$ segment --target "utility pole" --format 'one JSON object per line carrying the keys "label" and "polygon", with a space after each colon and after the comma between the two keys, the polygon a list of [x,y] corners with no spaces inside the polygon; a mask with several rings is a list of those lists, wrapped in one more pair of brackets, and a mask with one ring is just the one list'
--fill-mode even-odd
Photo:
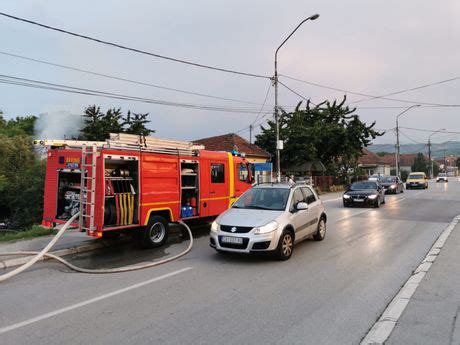
{"label": "utility pole", "polygon": [[433,162],[431,156],[431,139],[430,141],[431,136],[432,136],[437,133],[446,129],[443,128],[441,129],[439,129],[430,134],[428,138],[428,144],[429,162],[430,171],[429,174],[431,180],[433,177]]}
{"label": "utility pole", "polygon": [[272,80],[275,90],[274,116],[275,120],[276,136],[276,178],[277,182],[281,182],[280,154],[280,152],[283,148],[283,144],[280,140],[279,131],[280,127],[279,120],[278,97],[278,83],[277,60],[277,55],[279,50],[286,42],[297,30],[302,24],[309,20],[316,20],[319,16],[319,14],[315,14],[301,21],[298,25],[281,44],[275,51],[274,70],[274,76]]}
{"label": "utility pole", "polygon": [[411,106],[407,108],[396,116],[396,145],[395,156],[396,176],[401,177],[400,172],[400,163],[399,165],[400,157],[400,152],[399,133],[399,117],[408,112],[410,109],[421,106],[417,104]]}
{"label": "utility pole", "polygon": [[431,146],[430,137],[428,140],[428,148],[429,164],[429,175],[430,179],[432,178],[433,164],[432,165],[431,152]]}
{"label": "utility pole", "polygon": [[250,144],[252,144],[252,132],[253,126],[254,125],[250,124],[249,129],[250,140]]}

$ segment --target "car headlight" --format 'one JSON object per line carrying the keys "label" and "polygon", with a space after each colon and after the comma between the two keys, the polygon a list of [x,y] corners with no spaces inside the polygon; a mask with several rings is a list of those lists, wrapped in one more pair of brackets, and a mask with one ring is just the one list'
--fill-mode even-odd
{"label": "car headlight", "polygon": [[369,194],[368,199],[371,199],[372,200],[377,198],[379,196],[376,194],[372,195],[370,195]]}
{"label": "car headlight", "polygon": [[218,221],[217,220],[217,219],[213,221],[211,225],[211,231],[215,233],[217,233],[220,229],[220,225]]}
{"label": "car headlight", "polygon": [[274,231],[277,230],[279,225],[278,224],[276,221],[272,221],[267,224],[266,225],[254,228],[254,234],[266,234]]}
{"label": "car headlight", "polygon": [[390,186],[391,189],[395,189],[396,187],[396,185],[394,184]]}
{"label": "car headlight", "polygon": [[344,194],[343,197],[345,199],[349,199],[350,197],[350,195]]}

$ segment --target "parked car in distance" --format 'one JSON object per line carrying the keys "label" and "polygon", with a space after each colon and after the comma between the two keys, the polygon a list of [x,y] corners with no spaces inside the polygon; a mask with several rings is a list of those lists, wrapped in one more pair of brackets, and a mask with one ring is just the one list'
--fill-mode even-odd
{"label": "parked car in distance", "polygon": [[346,191],[343,195],[343,206],[347,207],[359,205],[363,205],[376,207],[380,207],[380,205],[385,203],[385,192],[383,187],[376,181],[360,181],[352,184],[348,187]]}
{"label": "parked car in distance", "polygon": [[404,185],[401,179],[397,176],[387,176],[383,177],[380,183],[383,187],[385,191],[386,195],[391,193],[396,194],[405,192],[404,191]]}
{"label": "parked car in distance", "polygon": [[313,188],[304,184],[263,184],[254,187],[246,192],[234,203],[232,207],[218,216],[211,226],[210,239],[210,246],[221,252],[251,253],[256,252],[273,252],[279,260],[286,260],[291,257],[295,243],[310,237],[317,241],[323,240],[326,233],[326,215],[324,205],[317,195]]}
{"label": "parked car in distance", "polygon": [[438,175],[436,179],[436,182],[448,182],[448,178],[447,173],[438,173]]}
{"label": "parked car in distance", "polygon": [[380,180],[384,177],[380,174],[374,174],[370,176],[369,176],[368,180],[371,181],[379,181],[377,182],[382,181]]}
{"label": "parked car in distance", "polygon": [[413,172],[408,175],[408,177],[406,181],[406,189],[418,188],[427,189],[428,187],[428,180],[426,174],[423,172]]}

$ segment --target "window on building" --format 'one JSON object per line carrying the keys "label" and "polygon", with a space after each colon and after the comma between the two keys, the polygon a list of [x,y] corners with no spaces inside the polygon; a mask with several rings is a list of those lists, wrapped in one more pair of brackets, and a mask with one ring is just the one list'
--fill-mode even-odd
{"label": "window on building", "polygon": [[224,183],[225,181],[225,171],[224,164],[211,164],[211,183]]}

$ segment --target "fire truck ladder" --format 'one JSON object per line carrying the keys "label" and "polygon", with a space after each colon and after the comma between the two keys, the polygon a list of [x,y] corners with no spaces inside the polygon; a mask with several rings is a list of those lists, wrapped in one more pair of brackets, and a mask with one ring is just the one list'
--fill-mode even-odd
{"label": "fire truck ladder", "polygon": [[95,211],[96,170],[96,165],[98,154],[98,149],[97,144],[92,144],[89,146],[83,143],[82,148],[81,171],[81,181],[80,204],[79,227],[80,231],[95,231],[95,219],[94,215]]}

